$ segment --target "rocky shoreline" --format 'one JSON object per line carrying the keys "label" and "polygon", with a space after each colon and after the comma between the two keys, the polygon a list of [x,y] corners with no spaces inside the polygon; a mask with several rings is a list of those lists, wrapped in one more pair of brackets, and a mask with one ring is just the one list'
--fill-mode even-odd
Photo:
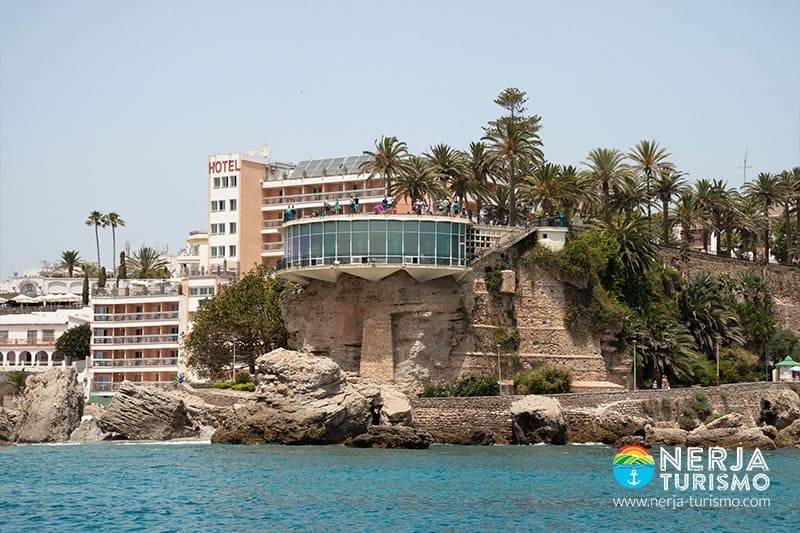
{"label": "rocky shoreline", "polygon": [[13,443],[136,440],[204,439],[223,444],[342,444],[355,447],[403,448],[424,449],[433,443],[487,445],[494,444],[536,444],[604,443],[609,445],[684,446],[769,449],[800,445],[800,396],[789,386],[763,387],[728,403],[723,390],[717,394],[724,400],[711,402],[703,390],[687,390],[679,396],[646,397],[639,393],[615,393],[595,405],[575,405],[574,398],[537,396],[478,398],[409,399],[396,387],[372,384],[346,375],[331,359],[280,349],[258,358],[255,393],[194,389],[188,385],[170,391],[123,382],[108,408],[85,404],[74,368],[54,369],[29,377],[18,410],[0,409],[0,442]]}

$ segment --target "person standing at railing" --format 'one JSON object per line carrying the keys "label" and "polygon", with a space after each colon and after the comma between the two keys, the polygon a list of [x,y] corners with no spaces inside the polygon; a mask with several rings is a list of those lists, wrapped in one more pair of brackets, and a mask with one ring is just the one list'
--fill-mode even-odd
{"label": "person standing at railing", "polygon": [[335,200],[334,209],[334,214],[336,215],[340,215],[342,210],[342,208],[340,203],[337,198],[336,202]]}

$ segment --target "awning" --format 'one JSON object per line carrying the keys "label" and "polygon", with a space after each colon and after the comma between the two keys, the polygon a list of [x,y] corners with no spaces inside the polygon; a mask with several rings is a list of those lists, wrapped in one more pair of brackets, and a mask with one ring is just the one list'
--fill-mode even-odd
{"label": "awning", "polygon": [[24,294],[20,294],[10,299],[12,301],[21,304],[41,303],[41,297],[31,297]]}
{"label": "awning", "polygon": [[792,372],[800,372],[800,366],[795,366],[788,369]]}
{"label": "awning", "polygon": [[69,293],[63,294],[48,294],[41,297],[42,301],[47,303],[54,302],[71,302],[80,301],[81,297],[74,294]]}

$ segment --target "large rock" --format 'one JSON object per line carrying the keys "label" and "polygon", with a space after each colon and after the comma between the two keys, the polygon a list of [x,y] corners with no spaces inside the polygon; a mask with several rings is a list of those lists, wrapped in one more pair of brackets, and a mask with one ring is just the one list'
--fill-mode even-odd
{"label": "large rock", "polygon": [[657,427],[649,425],[645,429],[645,444],[648,446],[685,446],[688,432],[680,428],[666,427]]}
{"label": "large rock", "polygon": [[424,431],[404,426],[369,426],[366,433],[361,434],[347,440],[344,444],[349,447],[364,448],[392,448],[415,449],[429,449],[432,439],[431,435]]}
{"label": "large rock", "polygon": [[107,433],[116,433],[127,439],[136,440],[166,440],[174,438],[189,437],[193,435],[192,424],[182,399],[164,390],[155,387],[124,382],[120,387],[108,407],[97,422],[100,430]]}
{"label": "large rock", "polygon": [[776,446],[774,441],[764,434],[760,428],[754,427],[724,427],[713,429],[709,429],[706,425],[702,425],[687,434],[686,445],[708,448],[713,446],[727,448],[735,448],[740,447],[748,449],[774,449]]}
{"label": "large rock", "polygon": [[337,364],[328,358],[284,349],[278,349],[259,357],[256,362],[258,387],[256,400],[235,406],[234,412],[212,437],[212,442],[242,444],[274,443],[291,444],[322,444],[339,443],[365,432],[371,419],[370,400],[351,386]]}
{"label": "large rock", "polygon": [[0,408],[0,442],[9,442],[13,440],[14,428],[17,420],[17,416],[16,412],[9,411],[2,408]]}
{"label": "large rock", "polygon": [[406,395],[399,390],[391,386],[383,385],[380,388],[380,422],[384,425],[411,425],[412,421],[412,414],[411,405]]}
{"label": "large rock", "polygon": [[625,412],[626,402],[616,402],[591,409],[576,409],[564,412],[568,427],[568,441],[577,443],[598,442],[609,444],[616,444],[625,439],[643,438],[645,434],[645,427],[653,421],[648,417],[634,416]]}
{"label": "large rock", "polygon": [[792,424],[779,431],[775,439],[776,446],[781,447],[800,446],[800,420],[795,420]]}
{"label": "large rock", "polygon": [[68,367],[66,368],[55,368],[28,377],[19,411],[14,438],[17,442],[61,442],[69,440],[71,434],[79,424],[82,416],[84,403],[83,390],[78,381],[76,368]]}
{"label": "large rock", "polygon": [[112,439],[115,435],[101,429],[98,424],[98,419],[91,415],[84,415],[79,426],[73,431],[70,437],[70,441],[75,442],[93,442]]}
{"label": "large rock", "polygon": [[800,397],[792,390],[787,388],[779,391],[768,391],[763,394],[760,401],[760,411],[759,424],[775,426],[779,431],[789,426],[796,420],[800,418]]}
{"label": "large rock", "polygon": [[559,401],[551,397],[531,395],[514,402],[511,407],[513,423],[513,439],[516,444],[548,443],[553,444],[566,444],[566,425]]}

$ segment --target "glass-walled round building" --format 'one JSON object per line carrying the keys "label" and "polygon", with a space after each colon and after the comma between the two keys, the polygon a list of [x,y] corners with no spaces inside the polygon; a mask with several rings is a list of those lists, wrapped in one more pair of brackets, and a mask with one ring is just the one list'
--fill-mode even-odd
{"label": "glass-walled round building", "polygon": [[423,280],[458,274],[467,269],[466,242],[469,222],[465,219],[431,216],[401,215],[363,215],[359,216],[335,216],[300,219],[283,225],[285,263],[282,275],[287,278],[314,279],[335,280],[339,273],[345,272],[368,279],[381,279],[399,270],[406,270],[414,279]]}

